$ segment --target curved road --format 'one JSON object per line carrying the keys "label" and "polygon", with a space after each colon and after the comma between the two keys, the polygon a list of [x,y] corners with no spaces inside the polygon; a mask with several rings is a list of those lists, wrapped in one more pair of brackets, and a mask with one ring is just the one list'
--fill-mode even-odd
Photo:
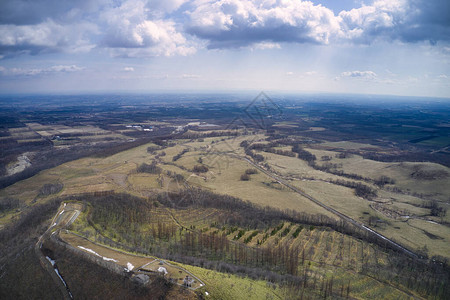
{"label": "curved road", "polygon": [[50,235],[55,233],[55,231],[68,226],[73,223],[80,213],[81,208],[79,204],[69,203],[62,203],[56,214],[52,220],[51,225],[41,237],[40,237],[35,245],[35,252],[39,259],[42,267],[47,271],[57,285],[63,295],[63,298],[68,300],[73,299],[73,295],[71,293],[69,288],[64,280],[59,273],[59,272],[53,261],[42,253],[41,249],[44,241],[50,237]]}

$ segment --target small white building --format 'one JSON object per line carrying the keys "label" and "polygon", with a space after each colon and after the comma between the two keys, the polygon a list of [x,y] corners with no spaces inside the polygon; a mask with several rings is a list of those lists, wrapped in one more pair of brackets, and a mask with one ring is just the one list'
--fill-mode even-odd
{"label": "small white building", "polygon": [[161,266],[160,266],[157,271],[159,271],[157,272],[164,276],[167,274],[168,274],[168,272],[166,268]]}

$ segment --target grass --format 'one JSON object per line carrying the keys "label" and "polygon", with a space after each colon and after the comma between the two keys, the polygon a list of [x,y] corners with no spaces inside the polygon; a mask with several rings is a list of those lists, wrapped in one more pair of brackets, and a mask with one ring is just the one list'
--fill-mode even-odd
{"label": "grass", "polygon": [[[185,269],[204,282],[207,285],[201,290],[209,293],[212,299],[249,299],[265,299],[267,295],[271,295],[277,299],[283,299],[281,290],[273,287],[262,280],[253,280],[248,278],[244,278],[233,275],[221,273],[196,267],[178,263],[170,262],[171,266],[165,264],[164,267],[169,271],[169,277],[184,278],[187,273],[180,269],[172,266],[177,266]],[[148,269],[154,271],[154,266],[159,267],[159,264],[154,262],[155,257],[143,257],[130,254],[123,252],[119,252],[113,249],[98,245],[72,234],[67,234],[62,231],[61,238],[75,247],[89,253],[87,250],[83,250],[80,246],[93,251],[104,257],[115,259],[119,265],[126,267],[127,263],[131,263],[136,269],[145,265],[144,269]],[[178,280],[179,283],[183,281]]]}
{"label": "grass", "polygon": [[[251,167],[248,163],[226,155],[210,153],[211,149],[243,154],[238,144],[245,139],[262,140],[265,136],[257,134],[250,136],[206,138],[202,141],[180,140],[178,145],[164,149],[167,155],[160,158],[167,164],[160,165],[164,171],[171,171],[184,175],[190,185],[202,187],[221,194],[226,194],[240,198],[262,206],[270,206],[282,209],[291,209],[312,213],[320,213],[333,216],[327,211],[285,187],[273,183],[271,178],[260,172],[251,176],[251,180],[246,182],[240,181],[240,175]],[[0,191],[0,197],[11,197],[23,200],[28,206],[35,198],[39,202],[44,202],[54,196],[100,191],[128,192],[134,195],[146,197],[155,191],[164,191],[178,188],[170,177],[164,176],[164,185],[160,188],[156,175],[136,174],[135,170],[138,165],[151,162],[154,156],[147,152],[147,147],[156,145],[147,144],[104,158],[86,158],[66,163],[52,169],[46,170],[30,178],[17,183]],[[409,247],[416,248],[427,244],[431,254],[448,255],[450,234],[443,225],[432,224],[439,230],[439,234],[434,234],[435,228],[426,229],[431,223],[424,221],[413,225],[445,239],[430,239],[425,232],[400,221],[391,219],[369,207],[370,202],[354,196],[352,189],[330,184],[320,180],[339,179],[340,177],[313,169],[300,159],[282,156],[270,153],[262,153],[274,170],[285,176],[314,178],[319,180],[312,181],[292,180],[292,184],[297,186],[324,203],[358,220],[367,222],[368,216],[374,216],[385,221],[386,226],[375,228]],[[411,187],[427,191],[424,186],[430,190],[438,183],[437,190],[443,195],[450,194],[449,186],[438,180],[431,182],[415,180],[407,177],[414,166],[419,165],[429,168],[442,168],[438,165],[423,163],[384,163],[366,160],[356,155],[346,159],[335,159],[333,151],[310,150],[319,155],[329,155],[333,158],[331,162],[342,162],[344,170],[375,178],[381,174],[396,178],[399,186],[406,188]],[[418,207],[423,201],[416,197],[380,190],[378,200],[384,202],[390,209],[408,212],[417,216],[424,216],[430,210]],[[38,190],[46,183],[53,183],[58,180],[64,184],[64,189],[58,194],[43,198],[36,198]],[[197,163],[200,156],[210,171],[200,176],[195,175],[181,168],[191,169]],[[11,211],[0,218],[0,225],[7,224],[16,213]],[[172,165],[172,157],[181,152],[185,148],[191,149]],[[248,244],[252,244],[263,237],[262,233],[255,236]],[[444,220],[450,220],[450,216],[445,216]],[[354,147],[363,145],[348,144]]]}
{"label": "grass", "polygon": [[161,188],[158,182],[158,175],[152,174],[145,174],[139,173],[137,174],[132,174],[127,177],[127,180],[130,184],[132,189],[142,190],[147,189],[157,189]]}
{"label": "grass", "polygon": [[326,205],[354,218],[358,219],[362,216],[364,211],[371,210],[369,206],[370,203],[366,200],[355,196],[353,189],[328,183],[323,181],[313,181],[308,180],[304,181],[294,181],[290,183],[297,187]]}
{"label": "grass", "polygon": [[90,249],[95,252],[104,257],[108,258],[115,259],[117,264],[124,267],[127,267],[127,264],[130,263],[136,268],[144,265],[154,260],[154,257],[146,257],[138,256],[123,252],[120,252],[111,248],[95,244],[88,240],[80,237],[76,235],[62,231],[60,235],[62,239],[74,247],[85,252],[90,253],[88,250],[82,248]]}
{"label": "grass", "polygon": [[204,286],[204,284],[194,277],[193,278],[193,274],[188,272],[184,269],[175,265],[171,264],[161,260],[155,259],[155,260],[141,267],[140,270],[148,271],[153,272],[158,272],[159,267],[164,267],[167,271],[166,278],[170,278],[174,280],[178,285],[183,285],[185,277],[187,276],[194,279],[192,285],[191,283],[191,288],[196,289],[200,287]]}
{"label": "grass", "polygon": [[240,177],[251,165],[243,161],[227,156],[223,158],[223,167],[217,166],[209,166],[211,171],[214,172],[214,179],[205,181],[197,178],[191,178],[190,184],[202,186],[221,194],[226,194],[240,198],[262,206],[270,206],[282,209],[292,209],[309,213],[321,213],[330,215],[328,212],[300,195],[286,188],[275,188],[263,183],[269,183],[273,180],[262,172],[252,175],[251,181],[241,181]]}
{"label": "grass", "polygon": [[178,265],[195,274],[203,281],[205,282],[206,286],[202,290],[206,295],[206,291],[209,295],[207,299],[225,299],[236,300],[240,299],[244,300],[249,299],[285,299],[284,291],[276,285],[269,284],[263,280],[254,280],[233,275],[183,264],[178,264]]}
{"label": "grass", "polygon": [[180,159],[175,162],[178,165],[184,166],[186,168],[190,170],[191,170],[195,167],[194,166],[199,164],[198,160],[201,156],[201,153],[203,152],[195,151],[191,151],[186,153],[180,158]]}
{"label": "grass", "polygon": [[319,157],[326,155],[332,157],[330,163],[343,164],[341,170],[347,173],[357,174],[361,176],[373,179],[377,179],[384,175],[395,179],[395,186],[404,190],[424,194],[432,194],[437,198],[443,200],[447,200],[450,193],[450,186],[447,184],[448,178],[429,180],[425,180],[418,178],[413,178],[411,175],[417,168],[432,172],[441,171],[446,172],[450,175],[450,169],[444,166],[434,163],[403,162],[401,163],[388,163],[365,159],[361,156],[357,155],[343,159],[336,158],[335,155],[338,152],[313,149],[307,149],[318,157],[318,165],[322,164]]}
{"label": "grass", "polygon": [[[355,196],[352,189],[328,183],[320,180],[339,179],[350,180],[341,177],[315,170],[299,159],[282,156],[270,153],[263,153],[270,165],[278,172],[286,176],[313,178],[317,180],[294,180],[290,182],[325,204],[357,220],[368,223],[368,219],[371,215],[385,222],[374,229],[412,249],[417,249],[427,245],[430,255],[441,255],[449,257],[450,249],[450,234],[444,225],[433,224],[438,229],[443,240],[429,238],[424,231],[405,225],[404,220],[395,220],[373,209],[369,206],[371,202]],[[351,158],[341,159],[336,159],[333,151],[307,149],[319,158],[323,155],[333,156],[332,163],[343,163],[345,172],[359,174],[366,177],[379,178],[382,174],[397,179],[397,185],[402,188],[415,187],[415,191],[431,192],[432,187],[445,199],[450,192],[448,184],[444,184],[445,179],[428,182],[424,180],[414,180],[409,175],[413,167],[418,165],[424,168],[441,169],[446,168],[440,165],[428,163],[386,163],[363,159],[361,156],[355,155]],[[425,216],[429,214],[429,209],[419,207],[424,201],[417,197],[378,189],[379,197],[375,200],[385,202],[388,208],[396,211],[405,212],[411,215],[420,216]],[[450,220],[450,216],[446,215],[443,220]],[[435,218],[436,221],[441,221]]]}

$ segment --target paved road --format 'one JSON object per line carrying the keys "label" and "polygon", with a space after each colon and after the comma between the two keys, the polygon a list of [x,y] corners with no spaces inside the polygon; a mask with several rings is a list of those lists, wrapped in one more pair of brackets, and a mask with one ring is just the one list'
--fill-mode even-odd
{"label": "paved road", "polygon": [[315,198],[309,195],[303,191],[296,187],[292,185],[283,179],[267,170],[263,168],[249,159],[235,154],[226,154],[233,157],[247,162],[259,170],[279,183],[287,187],[318,205],[330,212],[338,216],[344,220],[371,234],[376,236],[387,242],[389,244],[394,248],[399,250],[414,258],[419,258],[419,256],[413,252],[407,249],[374,230],[369,228],[363,224],[340,212],[324,204]]}
{"label": "paved road", "polygon": [[63,295],[63,298],[68,300],[73,299],[73,297],[66,283],[63,278],[59,275],[59,271],[44,255],[41,250],[43,242],[51,236],[53,230],[58,230],[66,227],[73,223],[80,213],[80,211],[73,204],[69,204],[63,203],[58,210],[51,222],[50,227],[46,231],[39,239],[35,246],[35,252],[39,259],[42,267],[47,271],[57,285]]}

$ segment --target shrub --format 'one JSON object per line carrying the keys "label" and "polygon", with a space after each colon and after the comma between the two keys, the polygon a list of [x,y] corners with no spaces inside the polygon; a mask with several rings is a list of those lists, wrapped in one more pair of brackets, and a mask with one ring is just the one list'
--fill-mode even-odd
{"label": "shrub", "polygon": [[209,171],[208,167],[207,167],[204,165],[195,165],[193,169],[194,172],[199,173],[205,173]]}
{"label": "shrub", "polygon": [[0,212],[5,211],[12,209],[15,209],[20,207],[22,203],[20,200],[13,198],[2,198],[4,199],[0,199]]}
{"label": "shrub", "polygon": [[254,237],[260,232],[257,230],[256,230],[252,232],[252,234],[247,237],[244,241],[245,244],[249,243],[253,238]]}
{"label": "shrub", "polygon": [[38,196],[47,196],[53,194],[55,194],[59,192],[63,189],[64,185],[61,183],[57,183],[53,184],[47,184],[43,185],[39,191]]}
{"label": "shrub", "polygon": [[256,174],[259,172],[255,169],[249,168],[251,169],[247,169],[245,172],[245,174],[249,175]]}
{"label": "shrub", "polygon": [[238,240],[244,235],[246,231],[244,230],[239,230],[237,235],[232,239],[237,240]]}
{"label": "shrub", "polygon": [[302,231],[303,227],[303,226],[300,225],[295,231],[293,234],[293,237],[296,238],[297,238],[301,231]]}
{"label": "shrub", "polygon": [[150,165],[145,163],[142,164],[137,168],[137,172],[142,173],[159,174],[161,173],[161,168],[156,165],[156,162],[152,162]]}
{"label": "shrub", "polygon": [[248,181],[250,180],[250,176],[249,175],[245,173],[246,174],[242,174],[240,177],[240,180],[243,181]]}
{"label": "shrub", "polygon": [[179,153],[172,158],[173,163],[174,162],[181,158],[185,153],[189,152],[189,149],[186,148],[184,149]]}

